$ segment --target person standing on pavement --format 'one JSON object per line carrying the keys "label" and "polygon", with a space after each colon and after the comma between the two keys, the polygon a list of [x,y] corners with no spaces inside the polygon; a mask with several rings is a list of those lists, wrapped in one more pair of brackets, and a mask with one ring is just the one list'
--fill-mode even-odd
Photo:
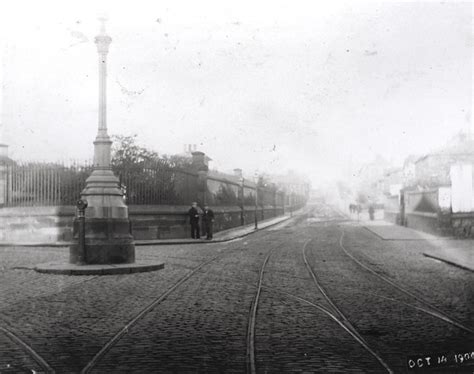
{"label": "person standing on pavement", "polygon": [[200,239],[200,235],[199,216],[199,212],[197,208],[197,202],[193,202],[191,207],[188,212],[191,228],[191,238],[195,239]]}
{"label": "person standing on pavement", "polygon": [[371,204],[369,207],[368,211],[369,213],[370,220],[374,220],[374,216],[375,210],[373,205]]}
{"label": "person standing on pavement", "polygon": [[213,234],[214,212],[208,207],[207,203],[204,207],[203,220],[203,222],[206,234],[206,239],[208,240],[212,240],[213,236]]}

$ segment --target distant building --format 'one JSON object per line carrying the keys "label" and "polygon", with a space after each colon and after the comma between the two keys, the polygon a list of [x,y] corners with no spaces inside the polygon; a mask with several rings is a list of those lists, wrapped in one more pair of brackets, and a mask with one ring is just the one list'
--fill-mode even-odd
{"label": "distant building", "polygon": [[363,165],[355,176],[357,183],[357,195],[358,200],[366,200],[373,203],[383,200],[383,195],[386,188],[385,183],[386,172],[393,170],[389,162],[379,155],[378,154],[373,162]]}
{"label": "distant building", "polygon": [[405,180],[404,173],[404,168],[392,168],[387,170],[384,175],[381,181],[383,193],[386,195],[394,196],[400,194],[400,190],[403,188]]}
{"label": "distant building", "polygon": [[403,176],[403,185],[405,186],[409,186],[414,184],[416,177],[416,166],[415,162],[418,158],[418,157],[414,155],[410,155],[405,159],[402,170]]}
{"label": "distant building", "polygon": [[421,187],[431,187],[447,185],[451,185],[450,173],[451,165],[460,164],[474,165],[474,139],[471,134],[464,133],[460,133],[450,140],[447,145],[438,150],[421,157],[415,161],[415,184]]}
{"label": "distant building", "polygon": [[183,155],[190,156],[191,158],[192,153],[197,151],[197,145],[195,144],[184,144],[183,149]]}
{"label": "distant building", "polygon": [[310,194],[311,188],[311,184],[309,180],[305,177],[293,171],[288,171],[287,175],[274,175],[270,176],[271,182],[279,186],[287,195],[292,194],[304,196],[308,199]]}

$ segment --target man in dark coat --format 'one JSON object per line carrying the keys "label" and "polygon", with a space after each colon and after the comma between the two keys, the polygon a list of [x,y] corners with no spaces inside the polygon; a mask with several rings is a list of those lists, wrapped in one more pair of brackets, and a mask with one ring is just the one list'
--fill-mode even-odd
{"label": "man in dark coat", "polygon": [[368,211],[369,213],[370,220],[374,220],[374,216],[375,210],[373,205],[371,204],[369,207]]}
{"label": "man in dark coat", "polygon": [[188,212],[191,228],[191,238],[193,238],[200,239],[200,235],[199,216],[199,212],[197,208],[197,203],[193,202],[191,207]]}
{"label": "man in dark coat", "polygon": [[208,205],[205,205],[204,209],[203,218],[203,222],[205,230],[207,236],[206,239],[208,240],[212,240],[213,236],[213,234],[214,212],[210,209]]}

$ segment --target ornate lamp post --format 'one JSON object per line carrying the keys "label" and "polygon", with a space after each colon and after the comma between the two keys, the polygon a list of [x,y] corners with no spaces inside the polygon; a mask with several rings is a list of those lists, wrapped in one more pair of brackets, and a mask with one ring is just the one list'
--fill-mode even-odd
{"label": "ornate lamp post", "polygon": [[84,245],[81,249],[78,233],[79,219],[74,220],[76,242],[70,248],[70,264],[118,264],[133,263],[135,259],[135,248],[128,216],[128,209],[123,200],[123,194],[119,186],[119,181],[111,169],[111,148],[112,142],[107,133],[106,90],[107,76],[107,55],[112,38],[105,31],[105,18],[100,18],[101,28],[99,35],[94,39],[98,49],[99,83],[98,131],[94,144],[94,160],[93,171],[86,181],[86,186],[81,194],[81,198],[87,202],[87,208],[85,212]]}
{"label": "ornate lamp post", "polygon": [[88,275],[125,274],[158,270],[164,267],[164,263],[147,260],[135,263],[135,248],[128,216],[128,209],[123,200],[123,194],[119,186],[119,180],[113,173],[111,167],[111,148],[112,142],[107,134],[106,111],[106,66],[108,49],[112,39],[105,33],[105,19],[101,18],[102,25],[100,33],[95,40],[99,56],[99,120],[97,137],[94,142],[94,165],[92,173],[86,181],[86,186],[81,193],[81,199],[77,203],[77,216],[74,221],[74,236],[73,243],[70,247],[70,256],[69,263],[48,263],[36,265],[35,270],[42,273],[77,275]]}

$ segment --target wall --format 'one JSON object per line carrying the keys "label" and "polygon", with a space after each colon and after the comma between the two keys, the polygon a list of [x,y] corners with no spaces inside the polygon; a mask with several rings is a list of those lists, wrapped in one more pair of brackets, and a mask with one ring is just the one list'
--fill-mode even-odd
{"label": "wall", "polygon": [[406,218],[406,226],[413,229],[426,232],[434,235],[443,236],[451,236],[453,233],[449,217],[445,217],[440,214],[435,213],[415,212],[407,213]]}
{"label": "wall", "polygon": [[54,243],[60,241],[69,241],[72,237],[72,226],[75,209],[72,205],[62,207],[27,207],[5,208],[0,209],[0,242],[5,243],[29,243],[33,242]]}
{"label": "wall", "polygon": [[388,222],[395,224],[399,224],[400,222],[399,212],[391,211],[384,210],[384,214],[383,219]]}
{"label": "wall", "polygon": [[399,198],[398,194],[393,196],[386,196],[384,202],[383,201],[384,207],[384,220],[392,223],[397,224],[399,223],[399,208],[400,210],[399,202]]}
{"label": "wall", "polygon": [[[47,243],[51,244],[63,242],[69,242],[72,238],[73,223],[76,207],[70,206],[62,207],[30,207],[4,208],[0,209],[0,243]],[[167,205],[153,206],[131,205],[129,209],[129,216],[132,226],[132,232],[136,240],[183,238],[190,237],[190,227],[187,212],[190,206],[173,206]],[[244,224],[253,224],[255,217],[254,206],[244,206],[244,210],[236,206],[220,206],[211,208],[215,211],[215,221],[214,228],[215,232],[240,226],[242,222],[241,217],[243,212]],[[259,206],[258,213],[258,220],[268,219],[283,214],[283,207]]]}
{"label": "wall", "polygon": [[429,189],[431,190],[419,191],[409,191],[405,192],[405,225],[410,228],[426,232],[431,234],[443,236],[448,236],[453,234],[451,223],[451,216],[450,212],[443,211],[439,204],[439,189]]}
{"label": "wall", "polygon": [[[164,239],[177,238],[186,238],[190,237],[190,229],[189,220],[187,214],[189,207],[185,206],[179,207],[167,207],[157,206],[153,207],[131,206],[129,216],[132,223],[132,234],[136,240]],[[210,206],[215,215],[214,230],[216,232],[241,226],[241,220],[243,215],[245,225],[254,223],[255,217],[255,211],[253,206],[245,206],[243,212],[240,207],[232,206]],[[268,207],[259,207],[258,214],[258,220],[267,219],[283,214],[283,210],[267,206]]]}
{"label": "wall", "polygon": [[[255,204],[257,199],[258,207],[257,217],[259,221],[284,214],[285,193],[272,183],[258,186],[251,181],[243,178],[239,169],[239,175],[231,175],[208,170],[207,159],[203,152],[193,152],[192,168],[187,171],[171,169],[149,168],[141,170],[146,172],[144,180],[132,180],[134,175],[123,173],[122,180],[127,188],[127,201],[129,205],[129,216],[133,235],[137,240],[156,239],[185,238],[190,237],[190,227],[187,212],[192,201],[197,201],[200,207],[209,203],[215,214],[214,231],[218,231],[253,223],[255,219]],[[21,201],[12,200],[10,206],[3,206],[0,210],[0,243],[47,243],[70,242],[72,236],[75,207],[68,205],[74,203],[79,196],[82,188],[79,179],[84,183],[86,175],[90,172],[80,167],[65,170],[77,176],[79,169],[81,179],[68,178],[69,183],[64,183],[56,174],[63,171],[64,167],[52,168],[47,164],[36,166],[27,165],[21,166],[14,172],[22,177],[13,185],[18,188],[22,195]],[[306,203],[306,196],[292,195],[291,203],[294,210]],[[75,187],[67,194],[70,198],[67,202],[63,199],[66,191],[61,191],[64,185]],[[24,169],[33,177],[24,179]],[[55,181],[55,188],[50,188],[51,181]],[[0,180],[5,178],[0,169]],[[56,193],[58,187],[61,193]]]}
{"label": "wall", "polygon": [[460,238],[467,238],[474,239],[474,213],[473,212],[469,213],[458,213],[451,216],[453,235]]}
{"label": "wall", "polygon": [[405,209],[406,213],[417,212],[436,213],[439,209],[438,194],[438,189],[431,189],[433,190],[417,191],[411,191],[405,193]]}

